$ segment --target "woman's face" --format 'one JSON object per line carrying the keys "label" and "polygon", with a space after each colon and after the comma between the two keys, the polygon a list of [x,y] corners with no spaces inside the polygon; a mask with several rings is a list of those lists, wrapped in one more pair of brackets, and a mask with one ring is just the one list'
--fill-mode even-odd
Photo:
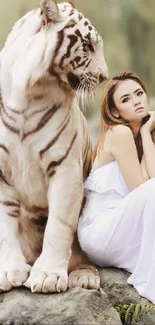
{"label": "woman's face", "polygon": [[148,99],[146,94],[140,85],[136,82],[130,79],[129,79],[122,81],[117,87],[114,93],[113,98],[115,105],[117,109],[116,114],[117,114],[132,124],[132,123],[141,122],[144,117],[148,115]]}

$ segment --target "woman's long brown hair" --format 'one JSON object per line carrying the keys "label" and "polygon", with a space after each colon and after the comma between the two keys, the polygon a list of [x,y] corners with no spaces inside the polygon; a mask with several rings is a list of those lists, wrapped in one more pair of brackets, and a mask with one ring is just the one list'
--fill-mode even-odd
{"label": "woman's long brown hair", "polygon": [[[121,82],[125,80],[130,79],[138,83],[142,88],[146,94],[147,96],[147,91],[142,81],[141,80],[135,73],[131,72],[120,72],[122,73],[118,73],[111,78],[109,78],[105,85],[103,93],[103,97],[101,106],[101,110],[100,119],[101,117],[100,126],[100,132],[97,143],[94,150],[93,155],[93,162],[99,153],[103,145],[104,138],[107,130],[111,127],[115,125],[124,125],[129,126],[128,122],[124,119],[120,117],[115,117],[115,113],[117,109],[114,102],[113,97],[113,95],[117,87]],[[141,140],[140,134],[135,142],[137,149],[138,157],[141,162],[141,160],[143,152]]]}

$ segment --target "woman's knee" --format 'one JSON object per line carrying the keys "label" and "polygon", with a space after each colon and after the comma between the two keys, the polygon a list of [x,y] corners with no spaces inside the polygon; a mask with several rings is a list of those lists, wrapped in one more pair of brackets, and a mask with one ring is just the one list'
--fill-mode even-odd
{"label": "woman's knee", "polygon": [[82,230],[78,228],[78,237],[79,243],[81,247],[82,250],[89,256],[94,255],[95,252],[97,248],[96,246],[97,244],[97,239],[93,231],[88,229],[90,227],[86,227],[82,229]]}

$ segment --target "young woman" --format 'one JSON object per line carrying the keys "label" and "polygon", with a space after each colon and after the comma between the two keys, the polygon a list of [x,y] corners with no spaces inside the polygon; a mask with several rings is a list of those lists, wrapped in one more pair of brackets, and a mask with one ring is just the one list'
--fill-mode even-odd
{"label": "young woman", "polygon": [[96,265],[101,267],[112,266],[124,269],[132,273],[128,279],[128,283],[134,286],[140,294],[155,304],[155,148],[152,131],[155,127],[155,112],[148,112],[149,103],[147,92],[144,85],[137,75],[131,72],[124,72],[116,75],[107,81],[104,91],[103,100],[101,108],[101,130],[98,142],[94,152],[94,162],[92,170],[85,183],[86,197],[86,203],[79,221],[78,230],[79,241],[82,248]]}

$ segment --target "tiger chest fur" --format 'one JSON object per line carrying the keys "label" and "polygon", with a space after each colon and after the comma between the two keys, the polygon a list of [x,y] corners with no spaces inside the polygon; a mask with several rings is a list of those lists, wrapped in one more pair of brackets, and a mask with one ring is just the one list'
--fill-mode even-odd
{"label": "tiger chest fur", "polygon": [[88,96],[93,96],[97,85],[107,78],[107,68],[104,57],[102,40],[99,34],[91,24],[71,3],[65,2],[58,4],[53,0],[42,0],[39,9],[31,11],[18,21],[13,28],[0,55],[0,82],[1,94],[0,117],[0,198],[0,290],[7,291],[14,286],[24,285],[30,288],[32,292],[46,292],[65,291],[68,287],[73,287],[80,284],[86,288],[99,288],[99,275],[80,248],[76,236],[76,230],[83,197],[83,182],[87,176],[90,169],[91,159],[91,142],[85,118],[79,108],[77,98],[79,94],[83,103]]}
{"label": "tiger chest fur", "polygon": [[[40,112],[35,112],[35,121],[33,121],[33,115],[29,114],[27,118],[23,117],[22,124],[20,118],[20,128],[17,130],[18,116],[16,122],[16,133],[5,116],[1,117],[1,141],[0,145],[1,155],[0,159],[1,165],[1,180],[3,177],[3,183],[10,184],[14,189],[17,197],[20,201],[21,205],[30,206],[48,207],[47,194],[47,190],[50,179],[55,175],[57,170],[63,163],[72,150],[72,154],[78,156],[79,160],[79,169],[83,168],[82,157],[83,155],[82,140],[78,130],[81,126],[80,125],[80,118],[81,112],[76,113],[76,122],[75,122],[74,109],[66,108],[59,105],[55,105],[52,107],[48,107]],[[78,129],[77,127],[76,123],[79,124]],[[81,136],[83,131],[81,127]]]}
{"label": "tiger chest fur", "polygon": [[[8,199],[3,201],[4,206],[6,206],[10,217],[18,218],[18,224],[19,234],[22,250],[27,260],[30,264],[34,263],[41,251],[44,231],[47,221],[49,211],[48,196],[48,186],[52,179],[57,177],[57,172],[60,173],[59,178],[63,182],[67,175],[68,181],[72,181],[70,177],[71,170],[74,170],[74,186],[78,186],[79,181],[83,182],[83,163],[84,149],[82,142],[84,136],[82,124],[83,118],[81,111],[76,107],[71,109],[58,104],[52,107],[48,106],[45,108],[34,112],[35,102],[30,109],[30,107],[18,116],[16,118],[16,122],[15,126],[9,124],[4,106],[1,119],[2,141],[3,145],[0,145],[1,153],[1,179],[6,186],[11,188],[12,196]],[[67,191],[63,194],[58,186],[55,184],[53,189],[57,194],[57,200],[61,196],[63,201]],[[37,234],[37,240],[32,240],[34,231]],[[88,149],[91,153],[90,143],[88,137]],[[33,252],[31,248],[33,242]],[[35,116],[35,124],[33,120]]]}

